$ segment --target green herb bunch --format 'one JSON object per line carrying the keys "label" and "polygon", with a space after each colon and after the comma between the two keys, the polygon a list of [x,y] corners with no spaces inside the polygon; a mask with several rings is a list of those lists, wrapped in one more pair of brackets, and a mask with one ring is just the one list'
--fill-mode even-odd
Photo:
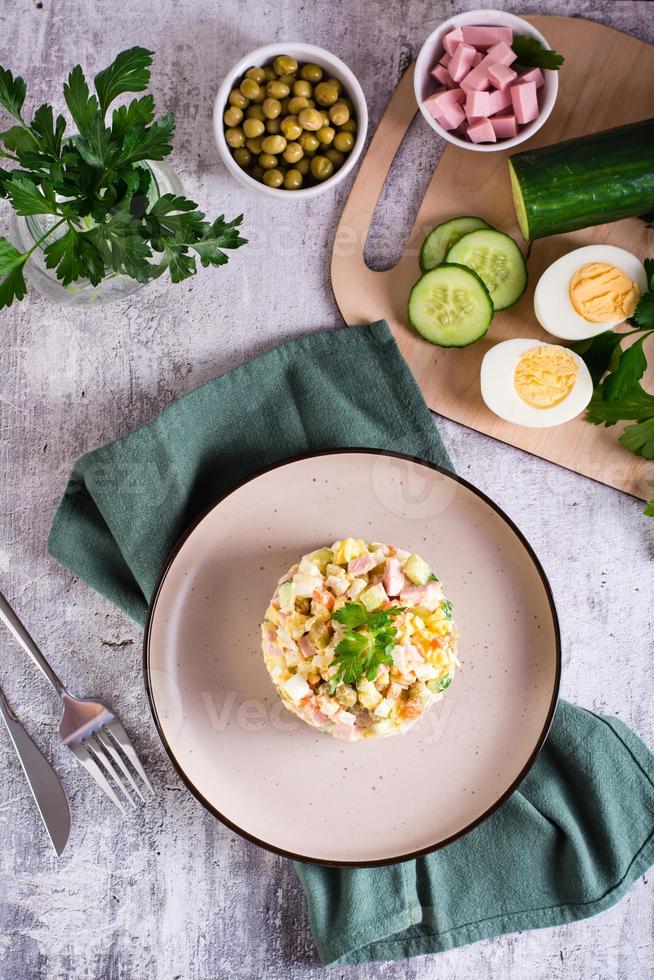
{"label": "green herb bunch", "polygon": [[[648,460],[654,459],[654,395],[644,390],[640,382],[647,368],[647,359],[643,348],[644,340],[654,332],[654,259],[646,259],[644,263],[649,290],[641,296],[629,323],[634,329],[624,333],[605,332],[589,340],[578,343],[574,348],[583,358],[591,374],[595,388],[586,416],[591,423],[608,427],[625,420],[632,423],[625,428],[618,440],[628,450]],[[654,500],[649,500],[644,513],[654,517]],[[637,337],[626,349],[622,348],[623,340],[632,337]]]}
{"label": "green herb bunch", "polygon": [[370,613],[361,602],[349,602],[333,613],[333,619],[345,627],[343,637],[336,647],[333,664],[338,667],[336,674],[330,679],[330,691],[332,695],[340,683],[352,684],[365,677],[372,682],[378,669],[381,664],[393,665],[392,652],[397,634],[397,630],[393,625],[393,618],[403,611],[403,607],[391,607],[386,610]]}
{"label": "green herb bunch", "polygon": [[0,237],[0,308],[7,307],[27,294],[23,269],[31,253],[44,242],[45,261],[64,286],[83,278],[97,286],[109,273],[122,273],[144,284],[168,270],[173,283],[182,281],[197,272],[195,252],[203,266],[219,266],[228,262],[224,249],[234,249],[246,243],[237,231],[243,216],[226,223],[223,215],[209,223],[193,201],[167,193],[151,204],[148,195],[152,176],[144,161],[161,161],[171,153],[175,122],[170,112],[155,120],[155,101],[150,93],[113,109],[110,122],[106,117],[110,106],[122,94],[143,92],[149,84],[153,53],[139,46],[121,52],[112,64],[95,76],[92,94],[80,65],[74,66],[62,90],[77,133],[66,137],[66,121],[47,104],[39,106],[29,124],[22,115],[27,86],[23,80],[0,66],[0,105],[13,117],[14,125],[0,133],[0,165],[6,160],[17,166],[10,170],[0,166],[0,196],[8,199],[18,216],[46,216],[47,232],[26,252],[21,252],[5,238]]}
{"label": "green herb bunch", "polygon": [[511,44],[512,48],[516,55],[519,64],[527,68],[538,68],[550,70],[559,70],[564,61],[564,57],[554,50],[546,48],[537,38],[525,35],[515,35]]}

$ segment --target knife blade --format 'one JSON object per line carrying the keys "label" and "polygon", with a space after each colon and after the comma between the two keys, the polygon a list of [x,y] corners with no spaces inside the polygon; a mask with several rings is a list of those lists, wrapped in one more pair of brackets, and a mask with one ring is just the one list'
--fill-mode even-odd
{"label": "knife blade", "polygon": [[67,798],[59,780],[51,765],[34,743],[19,721],[0,687],[0,713],[5,723],[24,771],[27,781],[52,844],[57,855],[61,855],[68,840],[70,828],[70,812]]}

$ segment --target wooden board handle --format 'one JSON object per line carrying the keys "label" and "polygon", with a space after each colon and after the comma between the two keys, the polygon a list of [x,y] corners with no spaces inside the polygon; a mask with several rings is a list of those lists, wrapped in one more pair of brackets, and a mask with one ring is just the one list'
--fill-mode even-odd
{"label": "wooden board handle", "polygon": [[[376,206],[395,156],[418,108],[413,95],[413,80],[415,63],[411,63],[393,94],[362,163],[343,211],[336,231],[331,268],[332,282],[339,278],[339,273],[347,271],[348,276],[374,277],[377,273],[366,265],[364,256],[366,243]],[[360,322],[350,320],[345,309],[340,308],[347,323]]]}

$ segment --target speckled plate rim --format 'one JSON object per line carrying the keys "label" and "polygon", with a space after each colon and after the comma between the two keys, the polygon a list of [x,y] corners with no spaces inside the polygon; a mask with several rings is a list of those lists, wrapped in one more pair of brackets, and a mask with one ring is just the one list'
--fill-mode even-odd
{"label": "speckled plate rim", "polygon": [[[560,690],[562,659],[560,627],[552,590],[547,575],[528,540],[508,515],[489,497],[463,477],[423,458],[389,450],[369,447],[343,447],[298,454],[261,468],[240,482],[210,505],[194,520],[180,538],[169,554],[152,595],[145,624],[143,646],[143,663],[145,690],[158,736],[175,770],[195,798],[215,817],[231,830],[255,845],[289,859],[320,866],[344,868],[365,868],[386,866],[415,859],[443,848],[464,836],[487,819],[513,794],[532,768],[548,736],[554,717]],[[492,509],[505,523],[524,548],[538,574],[543,586],[551,615],[555,643],[556,665],[550,705],[541,732],[529,757],[515,779],[490,807],[460,830],[437,843],[409,852],[370,861],[341,861],[320,859],[286,850],[255,836],[236,824],[211,804],[192,781],[178,761],[172,748],[167,740],[155,701],[150,669],[150,642],[153,622],[159,597],[168,574],[184,544],[202,521],[225,500],[244,486],[273,470],[301,461],[339,454],[379,455],[404,460],[430,469],[466,488]]]}

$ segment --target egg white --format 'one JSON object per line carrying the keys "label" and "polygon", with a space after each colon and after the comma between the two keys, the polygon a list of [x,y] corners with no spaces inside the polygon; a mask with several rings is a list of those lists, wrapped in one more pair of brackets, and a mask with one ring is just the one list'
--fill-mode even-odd
{"label": "egg white", "polygon": [[569,351],[578,366],[577,379],[569,395],[560,403],[549,408],[535,408],[522,400],[515,389],[514,376],[516,366],[521,356],[527,351],[537,347],[557,347],[534,339],[517,338],[498,343],[485,354],[481,365],[480,380],[482,397],[488,408],[505,421],[533,428],[549,427],[565,423],[580,414],[590,402],[593,392],[593,384],[589,371],[582,359],[574,351]]}
{"label": "egg white", "polygon": [[564,255],[549,266],[539,280],[534,293],[534,311],[539,322],[546,331],[556,337],[572,341],[588,339],[615,327],[624,320],[601,323],[591,323],[578,314],[572,304],[569,293],[570,283],[574,275],[582,266],[594,262],[603,262],[614,266],[626,274],[637,286],[641,294],[647,290],[647,280],[643,265],[639,259],[624,249],[609,245],[592,245],[577,249]]}

